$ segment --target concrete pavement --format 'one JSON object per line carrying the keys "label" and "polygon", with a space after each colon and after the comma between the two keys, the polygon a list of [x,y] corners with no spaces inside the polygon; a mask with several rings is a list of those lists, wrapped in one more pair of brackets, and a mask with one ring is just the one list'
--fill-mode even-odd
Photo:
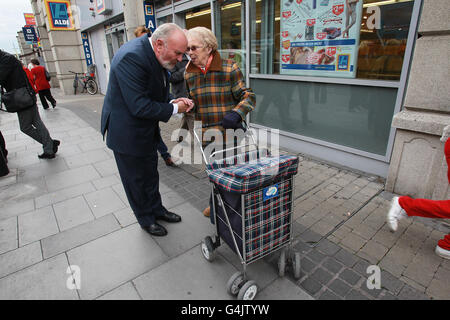
{"label": "concrete pavement", "polygon": [[[239,258],[224,244],[219,248],[217,259],[210,264],[201,256],[200,243],[205,236],[214,234],[214,228],[200,212],[208,203],[210,186],[200,166],[182,164],[177,168],[166,167],[161,159],[159,164],[160,188],[164,205],[169,209],[182,215],[182,224],[166,224],[169,234],[163,238],[152,237],[140,229],[129,207],[111,151],[106,147],[98,130],[99,116],[103,99],[101,95],[57,96],[58,103],[56,108],[45,111],[39,106],[40,113],[53,138],[62,140],[56,159],[42,161],[36,156],[42,152],[41,146],[20,132],[16,114],[0,113],[0,129],[5,137],[11,174],[0,179],[0,299],[232,299],[226,292],[226,284],[231,275],[241,270]],[[295,249],[301,253],[301,277],[296,281],[289,271],[284,278],[278,277],[277,266],[279,251],[249,266],[249,278],[257,281],[260,289],[256,299],[376,299],[450,299],[450,261],[435,256],[434,248],[438,240],[450,231],[448,225],[424,219],[409,219],[401,222],[398,232],[390,233],[384,221],[392,194],[383,191],[384,180],[312,159],[300,154],[301,163],[296,178],[294,224]],[[160,124],[164,139],[170,150],[176,142],[170,141],[171,132],[179,126],[179,118],[173,118],[166,124]],[[381,269],[381,288],[370,290],[366,280],[373,275],[366,269],[373,264]],[[81,288],[74,288],[67,282],[71,272],[80,275]]]}

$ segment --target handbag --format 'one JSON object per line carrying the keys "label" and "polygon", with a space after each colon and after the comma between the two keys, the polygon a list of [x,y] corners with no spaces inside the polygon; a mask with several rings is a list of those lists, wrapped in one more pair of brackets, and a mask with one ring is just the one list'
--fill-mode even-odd
{"label": "handbag", "polygon": [[47,81],[50,81],[51,80],[51,76],[47,70],[46,68],[45,70],[45,76]]}
{"label": "handbag", "polygon": [[29,86],[27,86],[14,89],[5,93],[3,87],[1,87],[1,103],[5,105],[5,109],[0,109],[7,112],[13,113],[25,110],[35,105],[37,100],[35,94],[30,92]]}

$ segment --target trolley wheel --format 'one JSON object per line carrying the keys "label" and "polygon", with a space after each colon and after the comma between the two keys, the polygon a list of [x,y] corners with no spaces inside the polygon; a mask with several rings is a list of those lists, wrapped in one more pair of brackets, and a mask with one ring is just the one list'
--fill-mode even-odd
{"label": "trolley wheel", "polygon": [[300,253],[298,252],[294,252],[292,255],[291,260],[292,258],[292,265],[293,273],[294,277],[296,280],[300,278],[301,270],[300,265],[301,267],[300,257]]}
{"label": "trolley wheel", "polygon": [[227,292],[231,295],[237,295],[238,293],[245,281],[244,276],[244,274],[240,272],[237,272],[231,276],[227,283]]}
{"label": "trolley wheel", "polygon": [[201,247],[202,253],[205,259],[211,262],[215,259],[215,255],[213,242],[210,236],[207,236],[202,242]]}
{"label": "trolley wheel", "polygon": [[248,281],[243,285],[239,291],[237,298],[239,300],[253,300],[255,297],[258,291],[258,287],[255,281],[251,280],[249,281]]}
{"label": "trolley wheel", "polygon": [[282,248],[278,262],[278,272],[280,277],[284,277],[285,276],[286,264],[286,250]]}

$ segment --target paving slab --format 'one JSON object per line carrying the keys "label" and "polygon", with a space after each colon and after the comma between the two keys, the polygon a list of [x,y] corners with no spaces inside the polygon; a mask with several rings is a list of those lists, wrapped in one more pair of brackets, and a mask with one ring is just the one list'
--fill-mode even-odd
{"label": "paving slab", "polygon": [[170,210],[178,214],[182,217],[182,221],[178,223],[169,223],[162,221],[157,222],[161,224],[168,230],[168,235],[164,237],[155,237],[155,240],[168,256],[173,257],[178,255],[200,244],[203,239],[207,236],[214,233],[214,228],[209,219],[205,218],[201,212],[189,203],[184,203],[178,206],[170,208]]}
{"label": "paving slab", "polygon": [[95,218],[84,197],[79,195],[78,197],[60,202],[53,205],[53,206],[60,230],[62,231],[66,230],[95,219]]}
{"label": "paving slab", "polygon": [[36,242],[12,251],[0,255],[0,278],[1,278],[10,274],[16,272],[29,266],[37,263],[42,260],[42,254],[41,247],[39,242]]}
{"label": "paving slab", "polygon": [[289,280],[285,278],[278,278],[257,295],[255,300],[314,300],[312,296],[308,294],[302,289],[298,286]]}
{"label": "paving slab", "polygon": [[120,199],[112,188],[108,187],[101,190],[90,193],[85,194],[84,196],[92,212],[96,218],[98,218],[108,214],[122,209],[126,207],[126,206]]}
{"label": "paving slab", "polygon": [[18,216],[19,243],[20,247],[25,245],[42,239],[54,234],[57,234],[59,231],[55,216],[53,210],[51,206],[42,208],[22,215]]}
{"label": "paving slab", "polygon": [[12,217],[8,219],[0,220],[0,254],[12,250],[16,249],[18,246],[18,236],[17,217]]}
{"label": "paving slab", "polygon": [[77,168],[54,174],[50,174],[45,177],[46,183],[49,191],[51,192],[73,186],[96,179],[100,178],[99,174],[92,165],[88,165],[81,167]]}
{"label": "paving slab", "polygon": [[94,299],[115,288],[162,264],[168,260],[168,257],[157,244],[153,238],[136,224],[135,224],[90,242],[67,252],[67,255],[71,265],[78,265],[81,271],[81,288],[79,292],[81,299]]}
{"label": "paving slab", "polygon": [[139,300],[141,299],[137,291],[131,281],[97,298],[97,300]]}
{"label": "paving slab", "polygon": [[230,300],[235,298],[228,295],[225,287],[230,276],[237,271],[232,265],[219,255],[212,263],[205,260],[201,252],[200,246],[197,246],[182,254],[162,265],[133,280],[135,286],[141,297],[145,300],[181,300],[185,299],[194,300]]}
{"label": "paving slab", "polygon": [[84,244],[120,229],[120,226],[115,218],[112,214],[110,214],[100,218],[80,225],[41,240],[44,259],[47,259],[56,255],[67,251],[76,247]]}
{"label": "paving slab", "polygon": [[69,265],[65,255],[63,254],[41,262],[22,270],[0,279],[0,300],[74,300],[78,299],[77,291],[68,289],[66,284],[69,276],[66,272]]}

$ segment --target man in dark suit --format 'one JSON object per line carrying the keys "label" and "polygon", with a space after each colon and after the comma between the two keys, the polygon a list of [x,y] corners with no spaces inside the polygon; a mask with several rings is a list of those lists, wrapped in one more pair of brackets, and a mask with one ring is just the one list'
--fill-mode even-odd
{"label": "man in dark suit", "polygon": [[103,136],[108,131],[106,140],[109,148],[113,150],[120,175],[130,205],[141,227],[152,235],[163,236],[167,234],[167,230],[155,221],[160,220],[171,222],[178,222],[182,220],[180,216],[167,210],[163,207],[159,190],[159,178],[157,168],[157,144],[160,139],[159,121],[167,122],[173,114],[189,111],[193,106],[193,102],[185,97],[170,101],[169,84],[167,71],[173,68],[177,62],[181,60],[187,46],[187,40],[183,30],[174,24],[168,23],[157,28],[151,37],[143,36],[132,40],[124,44],[115,55],[112,61],[107,92],[102,111],[101,128]]}

